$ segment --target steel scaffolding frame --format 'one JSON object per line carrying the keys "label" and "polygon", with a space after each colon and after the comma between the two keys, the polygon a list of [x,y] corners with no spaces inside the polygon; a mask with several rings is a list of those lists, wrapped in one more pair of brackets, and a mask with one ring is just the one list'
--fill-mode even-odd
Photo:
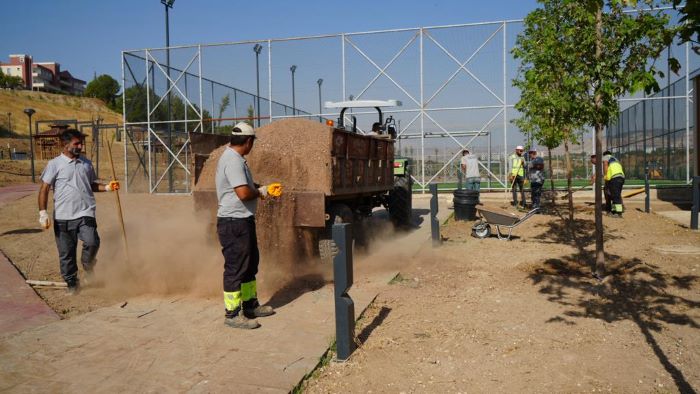
{"label": "steel scaffolding frame", "polygon": [[[497,128],[503,133],[503,158],[508,156],[508,113],[515,104],[507,102],[509,84],[507,71],[509,56],[507,37],[508,25],[521,23],[522,19],[508,20],[399,29],[393,29],[260,40],[252,40],[209,44],[187,45],[122,51],[122,84],[126,87],[125,66],[129,67],[125,57],[137,53],[146,53],[146,101],[148,117],[145,122],[126,122],[126,100],[124,100],[124,127],[145,125],[148,131],[148,169],[149,193],[155,192],[169,169],[176,163],[183,168],[188,180],[190,175],[187,159],[184,163],[177,157],[184,152],[187,156],[190,141],[189,137],[177,153],[172,151],[152,128],[153,124],[180,123],[184,120],[157,121],[151,120],[151,116],[162,103],[164,97],[174,89],[199,118],[183,121],[198,122],[195,131],[204,132],[203,101],[202,47],[213,47],[262,44],[267,47],[267,100],[270,121],[298,117],[338,117],[338,112],[313,113],[298,115],[274,115],[273,110],[273,90],[273,43],[325,39],[339,39],[342,91],[343,98],[347,97],[347,74],[348,48],[353,50],[373,67],[376,73],[358,92],[354,99],[360,99],[383,75],[418,108],[385,110],[386,114],[414,114],[398,133],[400,138],[414,123],[418,122],[420,145],[420,170],[412,176],[423,192],[459,155],[462,149],[468,148],[477,137],[489,136],[489,162],[491,157],[490,150],[491,136]],[[466,106],[432,106],[433,102],[456,78],[460,73],[464,73],[484,89],[498,103]],[[432,33],[442,29],[467,28],[476,26],[492,26],[496,29],[465,59],[461,60]],[[464,143],[458,141],[459,132],[447,129],[431,114],[438,111],[465,111],[495,109],[495,114]],[[501,37],[502,92],[498,93],[496,87],[489,86],[469,69],[469,65],[487,44],[494,42]],[[426,131],[426,119],[435,125],[445,137],[460,149],[434,174],[426,174],[425,149]],[[413,33],[388,62],[382,65],[357,44],[356,37],[400,32]],[[427,95],[424,77],[425,58],[424,49],[426,41],[432,43],[455,64],[456,70],[433,92]],[[389,68],[410,48],[418,45],[420,89],[418,97],[408,91],[397,78],[391,75]],[[151,53],[167,49],[197,49],[195,53],[174,81]],[[176,85],[179,80],[196,61],[198,69],[196,76],[199,82],[199,111]],[[154,137],[174,159],[157,180],[152,179],[152,141]],[[649,98],[625,98],[620,101],[635,101],[684,98],[686,105],[686,141],[690,140],[689,113],[692,91],[688,82],[688,44],[685,44],[686,91],[684,96]],[[169,81],[169,88],[152,108],[150,97],[150,76],[156,69]],[[489,181],[493,178],[502,187],[507,187],[505,165],[500,165],[500,174],[493,174],[488,167]],[[690,151],[686,144],[686,166],[690,168]],[[371,114],[371,110],[354,114]],[[499,117],[502,121],[501,125],[496,125]],[[126,172],[128,177],[128,165],[125,160]]]}

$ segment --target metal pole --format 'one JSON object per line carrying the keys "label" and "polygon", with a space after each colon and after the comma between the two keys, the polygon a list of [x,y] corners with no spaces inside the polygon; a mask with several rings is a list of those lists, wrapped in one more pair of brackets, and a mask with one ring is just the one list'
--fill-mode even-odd
{"label": "metal pole", "polygon": [[[260,108],[261,110],[260,103],[260,88],[259,65],[259,55],[263,47],[259,44],[254,45],[254,49],[256,60],[256,96],[257,94],[256,102],[257,122],[257,127],[260,127]],[[235,105],[235,99],[234,101],[234,107]],[[235,90],[234,93],[235,96]]]}
{"label": "metal pole", "polygon": [[[125,61],[124,54],[122,51],[121,62],[122,85],[123,89],[122,104],[122,122],[124,133],[124,142],[123,146],[124,160],[124,168],[125,192],[128,193],[129,178],[128,171],[127,139],[130,138],[127,132],[126,117],[127,115],[125,111],[126,105],[126,98],[125,91],[126,87],[125,74],[124,63]],[[139,152],[134,152],[137,154]]]}
{"label": "metal pole", "polygon": [[269,118],[268,123],[271,123],[273,114],[272,111],[272,77],[271,44],[271,40],[267,40],[268,54],[268,102],[269,112],[268,114]]}
{"label": "metal pole", "polygon": [[432,195],[430,202],[431,220],[431,231],[432,243],[433,247],[438,247],[441,243],[440,229],[439,227],[440,225],[437,216],[439,208],[438,203],[438,185],[434,183],[430,183],[429,188],[430,192]]}
{"label": "metal pole", "polygon": [[489,132],[488,135],[488,158],[487,167],[489,172],[488,181],[488,189],[491,189],[491,176],[492,172],[491,167],[492,144],[491,137],[491,132]]}
{"label": "metal pole", "polygon": [[147,60],[146,63],[146,87],[147,117],[147,130],[146,134],[148,139],[147,141],[148,155],[149,168],[148,169],[149,193],[153,193],[152,182],[153,159],[152,144],[152,139],[151,132],[152,134],[150,119],[150,110],[151,112],[150,103],[150,84],[151,82],[149,77],[151,77],[149,70],[149,65],[150,61],[148,59],[150,55],[148,50],[145,51]]}
{"label": "metal pole", "polygon": [[[165,4],[165,13],[166,35],[166,57],[167,79],[166,90],[167,88],[167,119],[168,149],[172,152],[172,126],[170,122],[171,120],[171,97],[170,90],[171,86],[170,77],[170,55],[169,24],[169,8],[167,4]],[[169,167],[168,172],[168,189],[171,194],[173,191],[173,170],[172,166],[173,160],[172,154],[168,153],[169,158],[168,163]]]}
{"label": "metal pole", "polygon": [[322,92],[321,88],[323,81],[323,79],[318,79],[317,81],[318,85],[319,105],[319,120],[322,124],[323,121],[321,113],[322,114],[323,113],[322,100]]}
{"label": "metal pole", "polygon": [[297,113],[295,101],[295,77],[296,65],[292,65],[290,68],[291,73],[292,93],[292,105],[293,115],[296,115]]}
{"label": "metal pole", "polygon": [[423,53],[424,45],[424,29],[421,27],[419,38],[419,57],[420,63],[419,67],[420,75],[420,98],[421,106],[420,120],[421,142],[421,189],[422,193],[425,193],[425,136],[424,121],[425,113],[424,90],[424,58]]}
{"label": "metal pole", "polygon": [[691,229],[698,230],[698,214],[700,207],[700,176],[694,176],[692,180],[693,198],[693,204],[691,210],[691,218],[690,225]]}
{"label": "metal pole", "polygon": [[646,213],[650,213],[650,194],[649,173],[649,168],[645,166],[645,211]]}
{"label": "metal pole", "polygon": [[203,103],[203,96],[202,73],[202,57],[201,44],[198,47],[198,67],[199,99],[199,110],[200,114],[199,115],[200,125],[199,132],[204,134],[203,117],[204,112]]}
{"label": "metal pole", "polygon": [[[503,25],[503,62],[502,66],[503,88],[503,122],[504,154],[503,158],[505,163],[508,149],[507,145],[507,78],[506,62],[507,50],[506,23],[504,20]],[[502,171],[504,184],[507,184],[506,165],[502,165]]]}
{"label": "metal pole", "polygon": [[29,122],[30,151],[31,167],[31,171],[32,183],[36,183],[35,174],[35,169],[34,148],[34,144],[32,134],[32,117],[33,113],[29,113],[31,114],[28,114]]}
{"label": "metal pole", "polygon": [[333,259],[334,286],[337,360],[342,361],[347,360],[355,349],[354,335],[355,323],[354,302],[348,294],[348,292],[353,283],[352,230],[352,225],[348,223],[332,225],[332,237],[338,252]]}
{"label": "metal pole", "polygon": [[[690,109],[691,101],[689,81],[689,42],[686,42],[685,47],[685,67],[686,73],[685,78],[686,94],[686,98],[685,102],[686,106],[685,110],[686,130],[686,182],[690,184],[690,119],[689,121],[690,113]],[[696,120],[696,131],[698,126],[698,120]],[[696,156],[699,154],[696,152]],[[696,116],[697,119],[697,113]]]}
{"label": "metal pole", "polygon": [[342,98],[344,99],[346,96],[346,75],[345,62],[346,58],[345,51],[345,34],[341,34],[341,62],[342,84]]}

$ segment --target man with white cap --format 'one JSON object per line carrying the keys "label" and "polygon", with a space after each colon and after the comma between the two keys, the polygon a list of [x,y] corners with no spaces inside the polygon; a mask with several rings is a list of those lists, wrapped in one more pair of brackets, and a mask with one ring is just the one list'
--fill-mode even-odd
{"label": "man with white cap", "polygon": [[514,153],[510,155],[508,163],[509,167],[509,179],[512,189],[512,206],[518,206],[516,186],[520,188],[521,200],[520,204],[522,208],[526,208],[526,202],[524,188],[525,163],[523,157],[522,157],[524,150],[523,146],[518,145],[516,148]]}
{"label": "man with white cap", "polygon": [[254,183],[251,172],[244,157],[251,152],[256,137],[254,129],[246,123],[242,122],[234,126],[229,144],[218,161],[215,179],[218,200],[217,223],[217,232],[225,261],[223,279],[225,309],[225,324],[233,328],[254,329],[260,326],[254,318],[268,316],[274,314],[272,307],[260,305],[257,298],[256,275],[258,270],[259,258],[255,222],[255,216],[258,198],[279,197],[282,191],[281,184],[275,183],[265,186],[259,186]]}

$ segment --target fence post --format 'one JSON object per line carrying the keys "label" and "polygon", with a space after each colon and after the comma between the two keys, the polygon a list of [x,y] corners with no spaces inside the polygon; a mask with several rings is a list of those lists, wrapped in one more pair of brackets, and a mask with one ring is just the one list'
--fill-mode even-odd
{"label": "fence post", "polygon": [[698,214],[700,207],[700,176],[694,176],[692,181],[693,195],[693,204],[691,210],[691,218],[690,225],[691,229],[698,230]]}
{"label": "fence post", "polygon": [[344,361],[348,359],[355,349],[354,335],[355,323],[354,304],[348,292],[353,283],[352,232],[352,225],[348,223],[342,223],[340,224],[334,224],[332,228],[332,235],[333,241],[338,248],[338,252],[334,257],[333,261],[334,283],[334,289],[336,328],[336,337],[337,361]]}
{"label": "fence post", "polygon": [[437,217],[438,211],[438,185],[434,183],[429,185],[429,188],[432,195],[430,202],[431,218],[430,216],[431,223],[431,227],[432,243],[434,247],[441,245],[440,227],[439,229],[440,224]]}
{"label": "fence post", "polygon": [[649,174],[649,170],[647,166],[645,173],[645,211],[646,213],[650,213],[650,191]]}

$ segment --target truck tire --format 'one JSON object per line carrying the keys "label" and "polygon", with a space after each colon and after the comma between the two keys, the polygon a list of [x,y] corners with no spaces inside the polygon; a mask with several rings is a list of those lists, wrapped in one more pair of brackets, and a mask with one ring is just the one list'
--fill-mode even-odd
{"label": "truck tire", "polygon": [[412,226],[412,187],[409,174],[405,176],[395,177],[394,186],[389,195],[388,208],[391,219],[395,226],[402,228],[408,228]]}

